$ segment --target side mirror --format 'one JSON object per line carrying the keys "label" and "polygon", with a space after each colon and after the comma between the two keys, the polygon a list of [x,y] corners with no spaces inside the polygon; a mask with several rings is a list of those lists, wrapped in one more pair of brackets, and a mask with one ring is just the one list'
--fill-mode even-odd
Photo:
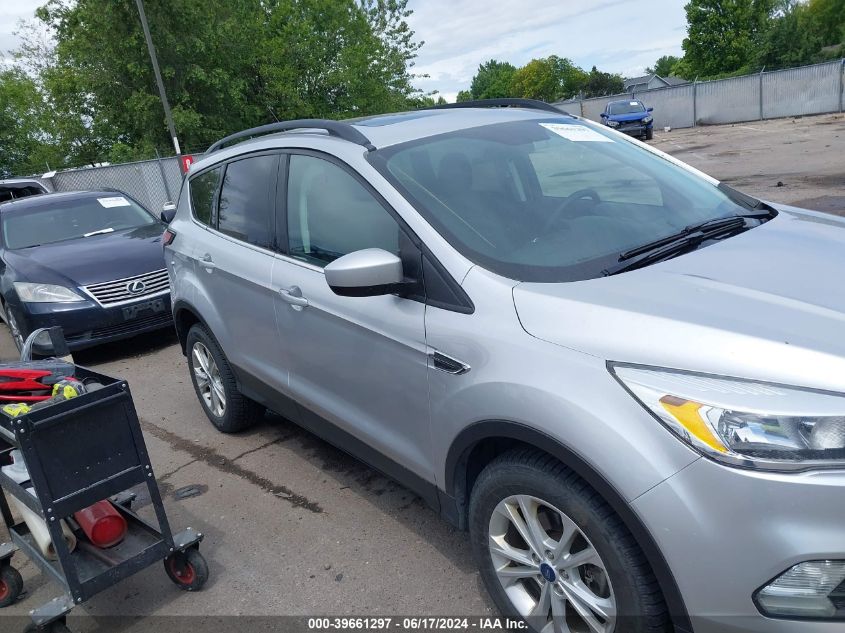
{"label": "side mirror", "polygon": [[607,113],[603,112],[600,115],[601,118],[607,118]]}
{"label": "side mirror", "polygon": [[341,296],[358,297],[377,296],[395,293],[403,284],[403,267],[399,257],[382,249],[371,248],[352,252],[333,261],[324,268],[326,282],[334,293]]}
{"label": "side mirror", "polygon": [[648,107],[647,110],[647,112],[653,112],[654,108],[652,107]]}
{"label": "side mirror", "polygon": [[168,224],[172,221],[175,216],[177,207],[174,203],[170,202],[166,202],[163,206],[162,210],[160,214],[160,218],[164,223]]}

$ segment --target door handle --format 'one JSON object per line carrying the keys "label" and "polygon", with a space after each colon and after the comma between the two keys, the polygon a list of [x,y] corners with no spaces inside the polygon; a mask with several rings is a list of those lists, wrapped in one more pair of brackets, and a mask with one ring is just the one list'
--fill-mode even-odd
{"label": "door handle", "polygon": [[216,268],[216,264],[214,263],[212,258],[210,254],[206,253],[200,258],[201,266],[209,270]]}
{"label": "door handle", "polygon": [[287,289],[281,288],[278,291],[282,299],[283,300],[295,307],[301,308],[309,306],[309,301],[305,298],[302,295],[301,289],[297,286],[293,286]]}

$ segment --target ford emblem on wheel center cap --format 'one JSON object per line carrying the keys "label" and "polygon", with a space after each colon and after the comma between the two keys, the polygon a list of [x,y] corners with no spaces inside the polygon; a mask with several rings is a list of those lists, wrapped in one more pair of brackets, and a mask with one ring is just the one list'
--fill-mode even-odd
{"label": "ford emblem on wheel center cap", "polygon": [[139,280],[135,280],[126,284],[126,290],[133,294],[137,294],[142,293],[146,289],[146,285],[143,281]]}
{"label": "ford emblem on wheel center cap", "polygon": [[556,575],[554,570],[548,563],[544,563],[540,565],[540,572],[544,579],[548,582],[554,582],[556,579]]}

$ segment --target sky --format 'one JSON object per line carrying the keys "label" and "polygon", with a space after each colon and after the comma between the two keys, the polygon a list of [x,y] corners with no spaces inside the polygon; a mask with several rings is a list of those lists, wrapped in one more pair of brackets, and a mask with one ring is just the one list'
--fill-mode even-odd
{"label": "sky", "polygon": [[[602,71],[619,73],[626,77],[639,75],[659,57],[668,54],[680,56],[685,30],[684,0],[480,0],[409,0],[409,6],[414,12],[408,21],[418,40],[425,41],[412,72],[429,76],[415,79],[415,85],[426,92],[437,91],[449,101],[454,101],[457,92],[468,87],[479,65],[493,58],[520,66],[532,59],[553,54],[570,59],[588,71],[594,64]],[[32,18],[35,9],[46,0],[0,0],[0,52],[5,53],[18,44],[12,33],[18,20]]]}
{"label": "sky", "polygon": [[588,70],[595,64],[602,71],[619,73],[626,77],[640,75],[662,55],[681,55],[681,43],[685,35],[686,23],[683,0],[507,0],[410,0],[409,5],[415,12],[408,21],[418,40],[425,41],[416,61],[415,73],[430,75],[427,79],[418,79],[415,84],[427,92],[436,90],[451,102],[459,90],[467,89],[479,65],[493,58],[520,66],[533,59],[553,54],[572,59],[574,63]]}

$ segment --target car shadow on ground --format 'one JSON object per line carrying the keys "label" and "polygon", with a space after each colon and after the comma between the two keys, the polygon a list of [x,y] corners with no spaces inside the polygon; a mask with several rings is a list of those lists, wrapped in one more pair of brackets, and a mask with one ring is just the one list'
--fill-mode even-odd
{"label": "car shadow on ground", "polygon": [[89,348],[73,352],[74,361],[78,364],[85,366],[103,364],[131,357],[149,354],[177,343],[178,338],[174,329],[164,328],[152,332],[146,333],[127,339],[99,345]]}

